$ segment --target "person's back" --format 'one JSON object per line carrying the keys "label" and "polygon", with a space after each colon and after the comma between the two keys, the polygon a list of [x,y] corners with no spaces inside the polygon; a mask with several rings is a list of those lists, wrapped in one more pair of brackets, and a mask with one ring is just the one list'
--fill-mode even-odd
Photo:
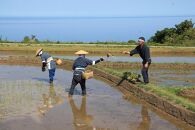
{"label": "person's back", "polygon": [[57,68],[56,67],[56,63],[53,59],[47,52],[43,52],[40,56],[42,60],[43,63],[43,61],[49,63],[48,66],[49,71],[51,69]]}
{"label": "person's back", "polygon": [[78,67],[81,68],[85,68],[89,65],[92,65],[93,63],[93,61],[88,59],[83,56],[79,56],[74,62],[72,68],[74,70],[76,70],[74,69]]}

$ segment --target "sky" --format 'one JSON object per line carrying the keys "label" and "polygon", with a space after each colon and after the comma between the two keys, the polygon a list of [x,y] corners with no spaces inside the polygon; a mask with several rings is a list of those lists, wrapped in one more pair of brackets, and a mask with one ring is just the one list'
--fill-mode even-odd
{"label": "sky", "polygon": [[0,17],[133,17],[154,16],[195,16],[195,0],[0,0]]}

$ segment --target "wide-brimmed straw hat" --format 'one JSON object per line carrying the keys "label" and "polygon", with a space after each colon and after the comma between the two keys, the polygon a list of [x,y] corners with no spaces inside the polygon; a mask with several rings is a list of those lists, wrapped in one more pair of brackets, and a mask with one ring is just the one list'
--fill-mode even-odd
{"label": "wide-brimmed straw hat", "polygon": [[74,54],[79,55],[85,55],[89,53],[83,50],[79,50],[81,51],[78,51]]}
{"label": "wide-brimmed straw hat", "polygon": [[41,48],[37,50],[35,55],[38,56],[39,56],[39,53],[44,49],[42,48]]}

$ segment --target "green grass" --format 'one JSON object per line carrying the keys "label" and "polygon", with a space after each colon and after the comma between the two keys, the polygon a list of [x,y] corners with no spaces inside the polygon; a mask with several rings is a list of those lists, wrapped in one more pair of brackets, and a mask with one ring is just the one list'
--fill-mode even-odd
{"label": "green grass", "polygon": [[[185,98],[178,95],[178,93],[185,89],[189,89],[185,87],[186,88],[176,87],[162,86],[152,85],[154,84],[149,84],[147,85],[138,85],[138,87],[140,87],[146,90],[147,91],[149,91],[156,94],[157,95],[164,98],[165,99],[171,101],[171,102],[182,106],[186,108],[187,109],[191,110],[195,112],[195,104],[189,100]],[[190,86],[189,88],[191,88]]]}
{"label": "green grass", "polygon": [[[187,87],[176,87],[170,86],[172,87],[168,86],[159,86],[152,84],[145,85],[143,84],[137,84],[137,86],[149,92],[151,92],[169,101],[173,103],[181,106],[186,108],[187,109],[195,112],[195,103],[194,103],[188,99],[178,95],[182,90],[187,89],[195,88],[195,86]],[[100,70],[110,74],[113,75],[120,77],[122,77],[124,71],[116,70],[117,69],[105,68],[104,66],[104,68],[97,66],[95,67],[99,69],[100,69]]]}

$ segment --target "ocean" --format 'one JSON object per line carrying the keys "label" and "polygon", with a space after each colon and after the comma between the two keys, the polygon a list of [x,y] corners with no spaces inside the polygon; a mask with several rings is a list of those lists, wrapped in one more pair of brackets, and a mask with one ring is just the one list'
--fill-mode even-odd
{"label": "ocean", "polygon": [[137,40],[138,37],[143,36],[147,39],[154,35],[156,31],[166,28],[174,27],[176,23],[177,24],[185,20],[191,20],[195,23],[195,16],[184,16],[166,17],[162,17],[157,17],[70,17],[62,18],[64,17],[58,18],[24,18],[26,17],[20,18],[15,17],[11,18],[0,18],[0,37],[4,40],[22,41],[25,36],[35,35],[37,39],[42,40],[56,41],[73,42],[87,42],[108,41],[115,41],[119,42],[123,41],[125,42],[129,40]]}

